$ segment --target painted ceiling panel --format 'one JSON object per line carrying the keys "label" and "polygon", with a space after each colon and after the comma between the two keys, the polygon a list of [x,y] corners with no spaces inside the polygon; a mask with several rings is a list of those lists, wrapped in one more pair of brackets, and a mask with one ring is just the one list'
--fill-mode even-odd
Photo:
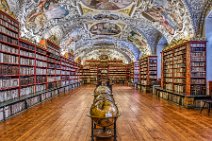
{"label": "painted ceiling panel", "polygon": [[78,56],[78,49],[87,45],[92,49],[95,50],[94,45],[100,43],[106,44],[111,43],[118,48],[125,47],[132,53],[127,57],[136,60],[143,55],[154,54],[159,40],[163,35],[169,44],[173,40],[195,36],[198,30],[198,26],[201,21],[201,15],[207,5],[211,5],[211,0],[132,0],[0,0],[2,9],[7,12],[16,16],[19,20],[21,24],[21,36],[29,38],[38,42],[41,38],[48,38],[54,35],[57,37],[60,42],[61,48],[61,52],[69,51],[70,50],[75,51]]}

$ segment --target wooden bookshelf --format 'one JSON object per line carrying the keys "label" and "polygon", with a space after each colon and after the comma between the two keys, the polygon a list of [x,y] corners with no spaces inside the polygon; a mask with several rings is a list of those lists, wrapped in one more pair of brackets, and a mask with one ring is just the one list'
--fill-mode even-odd
{"label": "wooden bookshelf", "polygon": [[46,46],[41,46],[34,43],[28,40],[19,38],[19,24],[17,20],[11,17],[4,12],[0,11],[0,116],[0,121],[5,120],[19,112],[56,95],[62,93],[64,93],[80,85],[80,79],[77,73],[79,66],[78,64],[74,62],[73,55],[70,55],[66,60],[60,55],[60,47],[52,42],[46,39]]}
{"label": "wooden bookshelf", "polygon": [[108,79],[108,78],[114,83],[122,83],[122,84],[129,79],[129,69],[128,65],[124,64],[123,63],[121,60],[109,60],[105,61],[97,60],[87,60],[86,59],[85,64],[82,69],[83,77],[83,79],[85,83],[97,83],[97,80],[100,79]]}
{"label": "wooden bookshelf", "polygon": [[140,84],[141,90],[146,91],[150,91],[152,87],[152,85],[156,84],[157,82],[157,56],[146,56],[142,58],[141,58],[139,62],[140,62]]}
{"label": "wooden bookshelf", "polygon": [[166,98],[164,99],[169,99],[179,104],[181,104],[185,106],[194,106],[196,101],[194,101],[195,97],[205,97],[206,95],[206,41],[183,41],[179,43],[170,47],[165,48],[162,53],[162,69],[161,86],[163,90],[163,91],[159,92],[160,96]]}
{"label": "wooden bookshelf", "polygon": [[124,66],[113,66],[109,67],[109,77],[113,83],[124,84],[127,79],[128,81],[128,75],[129,75],[128,71],[129,73],[128,66],[126,65],[122,65]]}

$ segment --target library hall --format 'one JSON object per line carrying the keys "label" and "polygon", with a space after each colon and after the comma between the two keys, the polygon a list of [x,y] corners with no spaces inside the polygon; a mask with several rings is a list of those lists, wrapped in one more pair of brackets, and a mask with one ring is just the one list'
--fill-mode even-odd
{"label": "library hall", "polygon": [[0,141],[212,141],[212,0],[0,0]]}

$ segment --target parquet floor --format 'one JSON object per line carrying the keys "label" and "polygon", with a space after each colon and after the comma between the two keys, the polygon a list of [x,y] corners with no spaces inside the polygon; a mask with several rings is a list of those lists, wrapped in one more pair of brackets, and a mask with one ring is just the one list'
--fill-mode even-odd
{"label": "parquet floor", "polygon": [[[212,141],[212,112],[211,116],[207,116],[206,110],[200,115],[198,110],[185,109],[178,106],[167,101],[158,99],[150,94],[143,93],[126,86],[114,86],[113,88],[115,100],[118,104],[121,116],[118,120],[117,126],[118,130],[118,141]],[[34,141],[32,140],[41,141],[89,141],[91,133],[90,124],[90,119],[87,115],[89,111],[90,106],[92,103],[93,98],[92,94],[95,86],[83,86],[71,92],[67,95],[62,95],[51,100],[47,101],[28,110],[4,122],[0,123],[0,141]]]}

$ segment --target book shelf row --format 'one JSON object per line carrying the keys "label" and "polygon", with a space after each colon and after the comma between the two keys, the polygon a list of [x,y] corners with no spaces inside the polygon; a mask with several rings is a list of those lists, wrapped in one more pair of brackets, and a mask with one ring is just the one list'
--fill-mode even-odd
{"label": "book shelf row", "polygon": [[[49,89],[52,89],[70,84],[80,83],[80,77],[77,73],[79,65],[73,61],[73,55],[69,53],[67,59],[60,55],[60,47],[51,41],[49,40],[43,40],[45,44],[38,45],[24,39],[19,38],[19,22],[5,13],[0,10],[0,77],[0,102],[5,102],[13,100],[19,99],[26,96],[32,96],[39,92]],[[67,75],[68,77],[64,79],[62,75]]]}

